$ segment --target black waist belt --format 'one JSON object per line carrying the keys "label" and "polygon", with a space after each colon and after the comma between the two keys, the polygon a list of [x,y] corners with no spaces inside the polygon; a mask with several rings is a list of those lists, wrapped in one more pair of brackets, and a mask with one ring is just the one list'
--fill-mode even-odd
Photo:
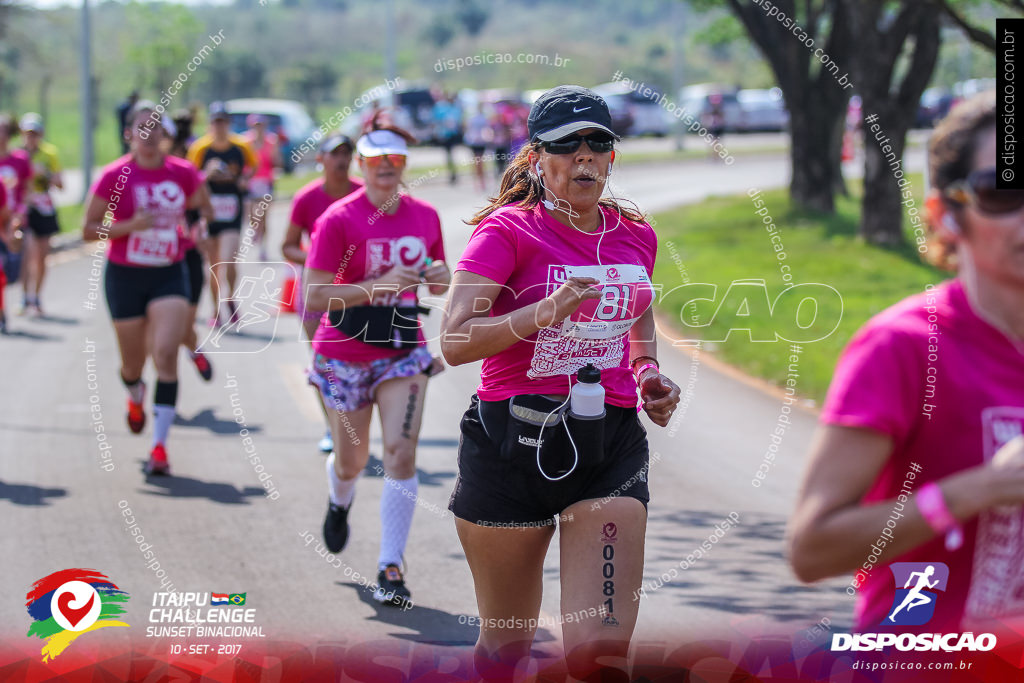
{"label": "black waist belt", "polygon": [[370,306],[364,305],[329,312],[328,319],[331,325],[350,337],[371,345],[387,348],[412,348],[418,346],[419,313],[428,314],[430,309],[419,306]]}

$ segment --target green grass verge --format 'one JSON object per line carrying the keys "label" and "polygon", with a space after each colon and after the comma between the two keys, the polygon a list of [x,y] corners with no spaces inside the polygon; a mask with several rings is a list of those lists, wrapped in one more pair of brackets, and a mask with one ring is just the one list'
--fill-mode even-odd
{"label": "green grass verge", "polygon": [[[820,341],[802,344],[796,392],[819,403],[824,397],[840,352],[854,333],[868,318],[898,301],[950,276],[921,262],[915,249],[908,246],[894,251],[869,245],[857,237],[859,214],[859,186],[851,183],[852,197],[839,197],[835,216],[794,210],[784,189],[760,194],[781,238],[786,260],[779,262],[769,232],[747,194],[715,198],[653,217],[660,242],[655,277],[666,293],[657,307],[672,320],[677,339],[702,339],[714,342],[705,347],[744,371],[783,387],[788,374],[789,342],[752,342],[747,327],[763,338],[778,330],[791,340],[798,331],[794,325],[795,307],[781,302],[773,317],[769,304],[786,288],[779,265],[790,265],[793,283],[825,283],[837,290],[842,300],[824,301],[816,315],[827,329],[841,315],[836,331]],[[693,296],[694,290],[672,289],[687,282],[717,284],[716,300],[683,307]],[[767,297],[760,287],[735,286],[727,296],[731,282],[758,278],[766,283]],[[808,324],[813,309],[806,306],[799,313],[801,324]],[[694,313],[699,323],[712,322],[704,328],[685,327],[680,320],[692,323]],[[915,197],[922,196],[922,179],[913,177]],[[743,291],[752,294],[743,308]]]}

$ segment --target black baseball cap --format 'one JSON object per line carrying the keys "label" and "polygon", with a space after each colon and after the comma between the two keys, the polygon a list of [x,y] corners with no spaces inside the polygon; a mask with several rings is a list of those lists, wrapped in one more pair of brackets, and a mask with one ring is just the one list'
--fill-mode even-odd
{"label": "black baseball cap", "polygon": [[588,128],[597,128],[619,139],[611,127],[611,116],[605,100],[592,90],[576,85],[560,85],[542,94],[533,104],[528,119],[528,129],[531,142],[541,141],[548,142],[558,140],[577,131]]}

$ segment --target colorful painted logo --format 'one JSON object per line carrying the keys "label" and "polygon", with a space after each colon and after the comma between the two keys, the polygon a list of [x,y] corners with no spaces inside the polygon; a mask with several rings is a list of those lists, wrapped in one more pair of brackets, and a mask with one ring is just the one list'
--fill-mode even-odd
{"label": "colorful painted logo", "polygon": [[43,663],[53,659],[63,652],[76,638],[90,631],[112,626],[128,627],[130,625],[112,618],[124,613],[129,595],[120,589],[104,575],[96,570],[75,568],[55,572],[35,582],[26,597],[27,612],[34,620],[26,636],[34,636],[47,641],[41,651]]}
{"label": "colorful painted logo", "polygon": [[891,563],[890,568],[893,573],[896,587],[894,599],[890,613],[881,623],[887,625],[923,625],[933,617],[939,591],[945,592],[947,586],[949,571],[947,564],[938,562],[916,563]]}

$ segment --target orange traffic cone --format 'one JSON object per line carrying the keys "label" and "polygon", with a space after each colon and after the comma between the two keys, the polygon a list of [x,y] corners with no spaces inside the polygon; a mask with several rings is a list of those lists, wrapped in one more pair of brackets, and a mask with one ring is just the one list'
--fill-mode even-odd
{"label": "orange traffic cone", "polygon": [[295,297],[297,289],[297,280],[293,269],[289,268],[282,286],[280,310],[283,313],[297,313]]}

